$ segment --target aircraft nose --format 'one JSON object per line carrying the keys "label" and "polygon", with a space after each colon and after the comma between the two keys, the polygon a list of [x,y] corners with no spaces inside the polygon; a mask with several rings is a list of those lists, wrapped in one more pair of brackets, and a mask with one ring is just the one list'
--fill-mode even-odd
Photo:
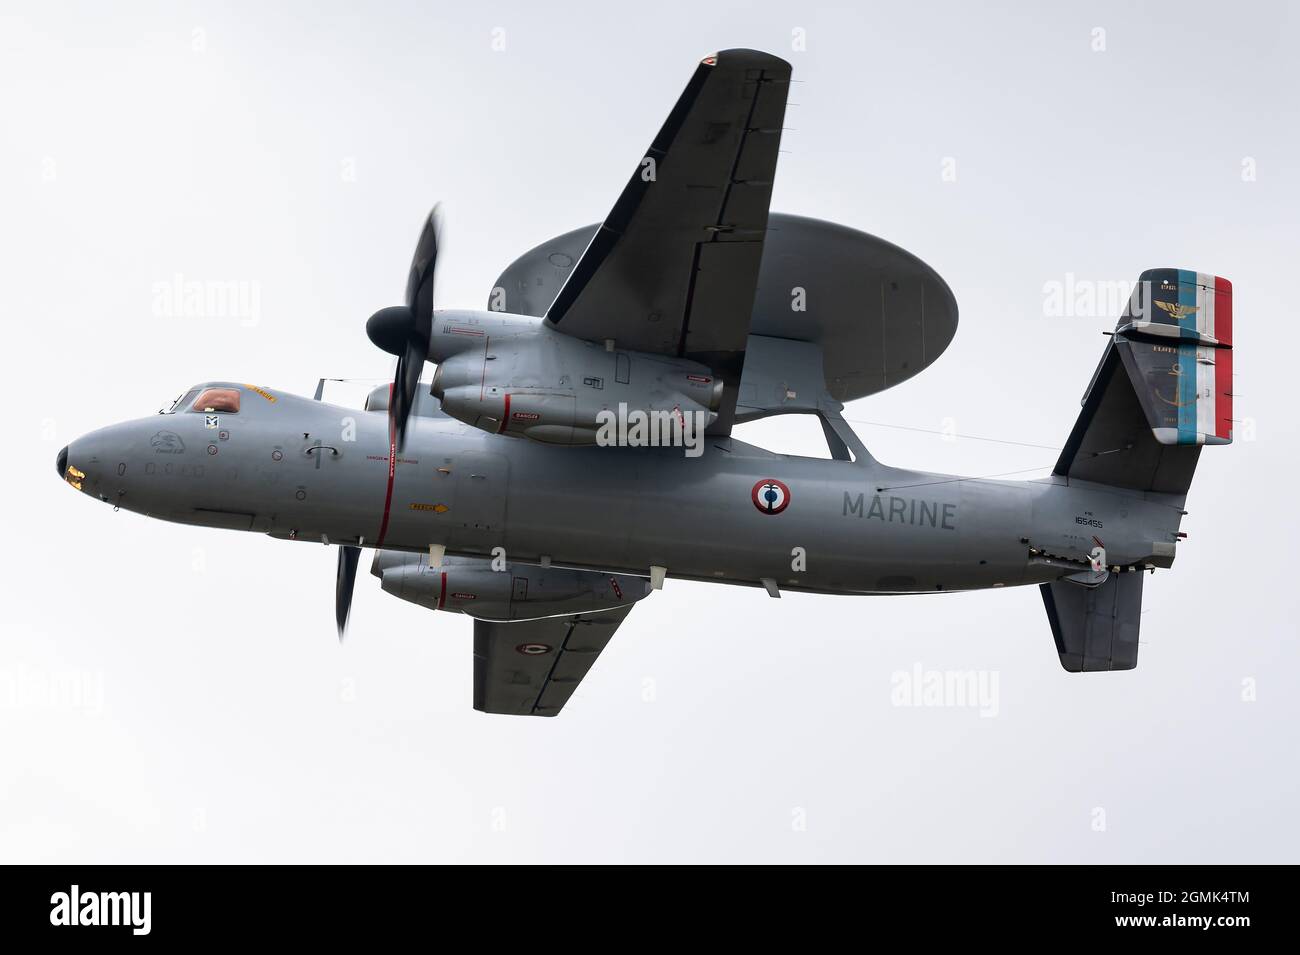
{"label": "aircraft nose", "polygon": [[80,449],[73,455],[71,445],[64,447],[58,454],[56,463],[60,477],[77,490],[83,490],[83,482],[87,480],[86,472],[80,469],[87,467]]}
{"label": "aircraft nose", "polygon": [[[126,483],[133,475],[134,463],[142,432],[138,422],[131,421],[109,426],[78,436],[59,452],[56,463],[63,479],[75,490],[82,491],[92,497],[106,502],[111,496],[115,501],[125,494]],[[150,418],[146,426],[156,427]]]}

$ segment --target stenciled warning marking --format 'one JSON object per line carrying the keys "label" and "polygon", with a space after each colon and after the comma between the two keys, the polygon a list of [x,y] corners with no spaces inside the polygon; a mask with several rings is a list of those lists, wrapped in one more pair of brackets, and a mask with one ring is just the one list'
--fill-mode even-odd
{"label": "stenciled warning marking", "polygon": [[781,513],[789,504],[791,497],[789,487],[779,480],[767,478],[759,481],[754,485],[751,494],[753,504],[762,514],[773,515]]}
{"label": "stenciled warning marking", "polygon": [[245,383],[244,387],[266,399],[268,402],[275,403],[278,399],[273,395],[267,391],[257,386]]}

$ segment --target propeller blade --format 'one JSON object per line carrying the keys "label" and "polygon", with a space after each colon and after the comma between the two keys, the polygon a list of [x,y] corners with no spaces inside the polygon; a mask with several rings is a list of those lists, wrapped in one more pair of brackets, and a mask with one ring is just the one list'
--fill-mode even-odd
{"label": "propeller blade", "polygon": [[406,445],[406,430],[420,392],[420,373],[423,369],[428,350],[418,342],[412,340],[403,356],[398,359],[398,368],[393,380],[393,400],[389,406],[390,420],[393,424],[393,436],[399,451]]}
{"label": "propeller blade", "polygon": [[354,546],[344,545],[339,547],[336,581],[336,620],[340,641],[342,641],[348,622],[354,586],[361,552],[361,548]]}
{"label": "propeller blade", "polygon": [[[422,291],[432,291],[435,275],[437,255],[441,245],[442,229],[442,221],[441,204],[436,204],[427,218],[418,240],[409,273],[405,301],[407,306],[418,313],[416,306]],[[431,315],[432,300],[430,295],[429,302]]]}
{"label": "propeller blade", "polygon": [[435,205],[426,220],[418,240],[408,276],[405,305],[388,307],[378,311],[367,321],[367,334],[376,346],[398,357],[389,407],[390,432],[397,449],[403,448],[409,419],[417,399],[420,376],[428,356],[432,328],[434,289],[442,229],[441,205]]}

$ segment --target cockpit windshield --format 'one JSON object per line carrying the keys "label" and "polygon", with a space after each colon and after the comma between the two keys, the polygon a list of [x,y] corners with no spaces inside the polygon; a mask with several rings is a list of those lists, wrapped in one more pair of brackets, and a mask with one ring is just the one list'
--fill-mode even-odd
{"label": "cockpit windshield", "polygon": [[186,411],[201,413],[219,412],[237,415],[240,409],[240,389],[227,385],[198,385],[189,389],[168,406],[166,405],[159,409],[159,414],[173,414]]}
{"label": "cockpit windshield", "polygon": [[237,414],[240,408],[240,393],[238,389],[227,387],[212,387],[204,389],[195,401],[191,410],[195,412],[221,412]]}
{"label": "cockpit windshield", "polygon": [[194,399],[199,394],[200,388],[196,386],[183,393],[174,400],[169,405],[165,403],[159,410],[159,414],[173,414],[186,408]]}

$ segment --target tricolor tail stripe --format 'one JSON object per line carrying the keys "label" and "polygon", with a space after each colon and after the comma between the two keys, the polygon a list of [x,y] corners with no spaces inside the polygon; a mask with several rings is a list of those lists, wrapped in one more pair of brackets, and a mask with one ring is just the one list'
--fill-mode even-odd
{"label": "tricolor tail stripe", "polygon": [[1233,437],[1233,353],[1231,348],[1216,349],[1213,390],[1216,398],[1215,411],[1215,436],[1226,441],[1231,441]]}
{"label": "tricolor tail stripe", "polygon": [[1177,323],[1185,330],[1193,332],[1206,332],[1202,310],[1201,287],[1198,283],[1198,273],[1182,270],[1178,270],[1177,303],[1185,309]]}
{"label": "tricolor tail stripe", "polygon": [[1179,270],[1178,302],[1188,309],[1178,323],[1192,333],[1212,339],[1219,344],[1185,344],[1180,346],[1180,363],[1184,373],[1181,377],[1178,444],[1222,443],[1232,440],[1232,315],[1231,284],[1228,280],[1204,273]]}
{"label": "tricolor tail stripe", "polygon": [[1233,436],[1232,418],[1233,408],[1233,320],[1232,287],[1229,281],[1220,277],[1214,277],[1213,303],[1217,338],[1225,347],[1215,348],[1215,357],[1213,389],[1216,398],[1214,422],[1215,436],[1225,441],[1231,441]]}
{"label": "tricolor tail stripe", "polygon": [[1143,272],[1130,304],[1117,328],[1131,376],[1157,440],[1165,444],[1195,445],[1229,443],[1232,439],[1232,365],[1233,311],[1231,282],[1213,275],[1182,269],[1156,269]]}
{"label": "tricolor tail stripe", "polygon": [[1184,343],[1178,346],[1179,369],[1177,398],[1178,444],[1200,444],[1199,438],[1198,419],[1202,418],[1202,403],[1205,399],[1204,393],[1199,389],[1200,367],[1198,363],[1199,346]]}
{"label": "tricolor tail stripe", "polygon": [[1232,325],[1231,284],[1228,280],[1204,273],[1196,273],[1179,269],[1179,303],[1194,308],[1193,312],[1183,316],[1180,325],[1203,336],[1211,338],[1221,345],[1232,345]]}

